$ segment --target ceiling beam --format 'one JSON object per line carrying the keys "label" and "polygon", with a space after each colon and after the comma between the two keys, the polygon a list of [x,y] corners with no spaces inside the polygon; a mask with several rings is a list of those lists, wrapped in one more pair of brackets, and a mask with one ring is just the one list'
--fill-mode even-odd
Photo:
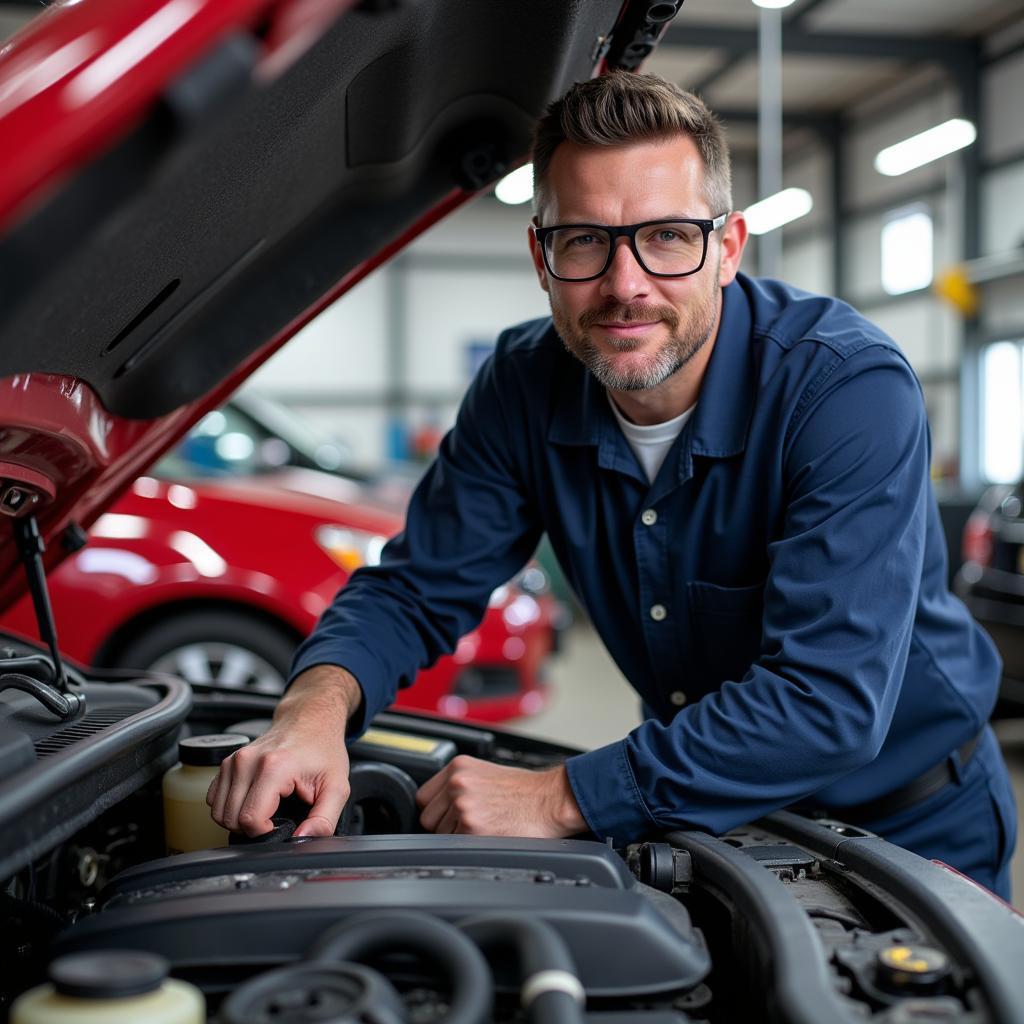
{"label": "ceiling beam", "polygon": [[[749,55],[733,52],[727,59],[692,86],[691,91],[702,96],[708,89],[727,75]],[[795,27],[803,22],[809,14],[824,3],[830,2],[830,0],[808,0],[803,6],[791,12],[783,20],[783,26]]]}
{"label": "ceiling beam", "polygon": [[[970,61],[975,44],[972,40],[964,40],[943,36],[887,36],[864,34],[811,32],[797,25],[783,24],[783,48],[785,53],[819,56],[927,61],[958,66]],[[678,20],[669,26],[661,41],[661,46],[724,50],[734,55],[743,56],[756,53],[758,48],[758,30],[712,25],[690,25]]]}
{"label": "ceiling beam", "polygon": [[[784,128],[800,128],[812,131],[827,139],[834,131],[837,116],[832,112],[819,113],[794,111],[783,107],[783,120]],[[757,125],[759,114],[757,108],[732,108],[715,106],[714,113],[726,123]]]}

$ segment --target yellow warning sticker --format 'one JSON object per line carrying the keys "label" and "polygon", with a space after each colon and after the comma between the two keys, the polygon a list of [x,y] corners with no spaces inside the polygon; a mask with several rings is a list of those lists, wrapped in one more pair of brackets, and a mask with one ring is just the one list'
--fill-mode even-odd
{"label": "yellow warning sticker", "polygon": [[367,730],[361,738],[361,742],[365,742],[373,745],[392,749],[425,754],[432,754],[440,746],[440,741],[409,734],[394,732],[371,728]]}

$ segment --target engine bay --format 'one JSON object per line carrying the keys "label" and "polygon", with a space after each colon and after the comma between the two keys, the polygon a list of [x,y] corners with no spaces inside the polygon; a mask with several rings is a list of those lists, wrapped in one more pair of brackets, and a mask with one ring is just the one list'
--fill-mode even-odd
{"label": "engine bay", "polygon": [[[534,1020],[683,1024],[690,1021],[1010,1021],[1024,1004],[1019,970],[1024,923],[1016,913],[956,874],[840,822],[814,822],[784,812],[719,838],[691,831],[626,837],[605,843],[586,836],[560,841],[423,834],[418,824],[415,789],[441,763],[460,752],[530,769],[553,765],[574,751],[509,733],[405,713],[385,712],[352,748],[352,797],[334,838],[292,838],[302,807],[284,801],[267,836],[168,856],[160,779],[176,763],[179,740],[225,732],[251,738],[267,727],[274,698],[193,691],[173,677],[98,679],[68,669],[68,693],[79,700],[61,719],[25,686],[0,688],[0,863],[4,868],[2,1008],[52,979],[88,1003],[90,983],[110,996],[111,979],[153,962],[201,996],[205,1021],[512,1022]],[[45,675],[45,654],[15,644],[3,652],[11,674]],[[95,982],[60,982],[73,967]]]}

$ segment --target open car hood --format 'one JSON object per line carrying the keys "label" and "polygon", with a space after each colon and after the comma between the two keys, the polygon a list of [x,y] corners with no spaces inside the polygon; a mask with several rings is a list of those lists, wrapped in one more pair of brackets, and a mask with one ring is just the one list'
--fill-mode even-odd
{"label": "open car hood", "polygon": [[621,0],[489,2],[353,0],[81,0],[52,6],[0,49],[0,376],[0,610],[23,591],[11,523],[30,514],[37,518],[49,568],[64,555],[69,528],[88,526],[125,486],[317,313],[424,229],[526,158],[534,118],[572,83],[610,67],[635,67],[649,52],[681,3]]}

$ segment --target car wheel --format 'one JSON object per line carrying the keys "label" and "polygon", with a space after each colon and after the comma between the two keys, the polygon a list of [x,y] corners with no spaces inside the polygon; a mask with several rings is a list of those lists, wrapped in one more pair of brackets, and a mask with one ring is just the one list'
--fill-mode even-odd
{"label": "car wheel", "polygon": [[232,690],[277,694],[283,691],[296,642],[283,631],[264,621],[238,613],[218,611],[189,613],[165,620],[136,637],[117,657],[117,667],[165,672],[182,678],[191,684],[204,684]]}

